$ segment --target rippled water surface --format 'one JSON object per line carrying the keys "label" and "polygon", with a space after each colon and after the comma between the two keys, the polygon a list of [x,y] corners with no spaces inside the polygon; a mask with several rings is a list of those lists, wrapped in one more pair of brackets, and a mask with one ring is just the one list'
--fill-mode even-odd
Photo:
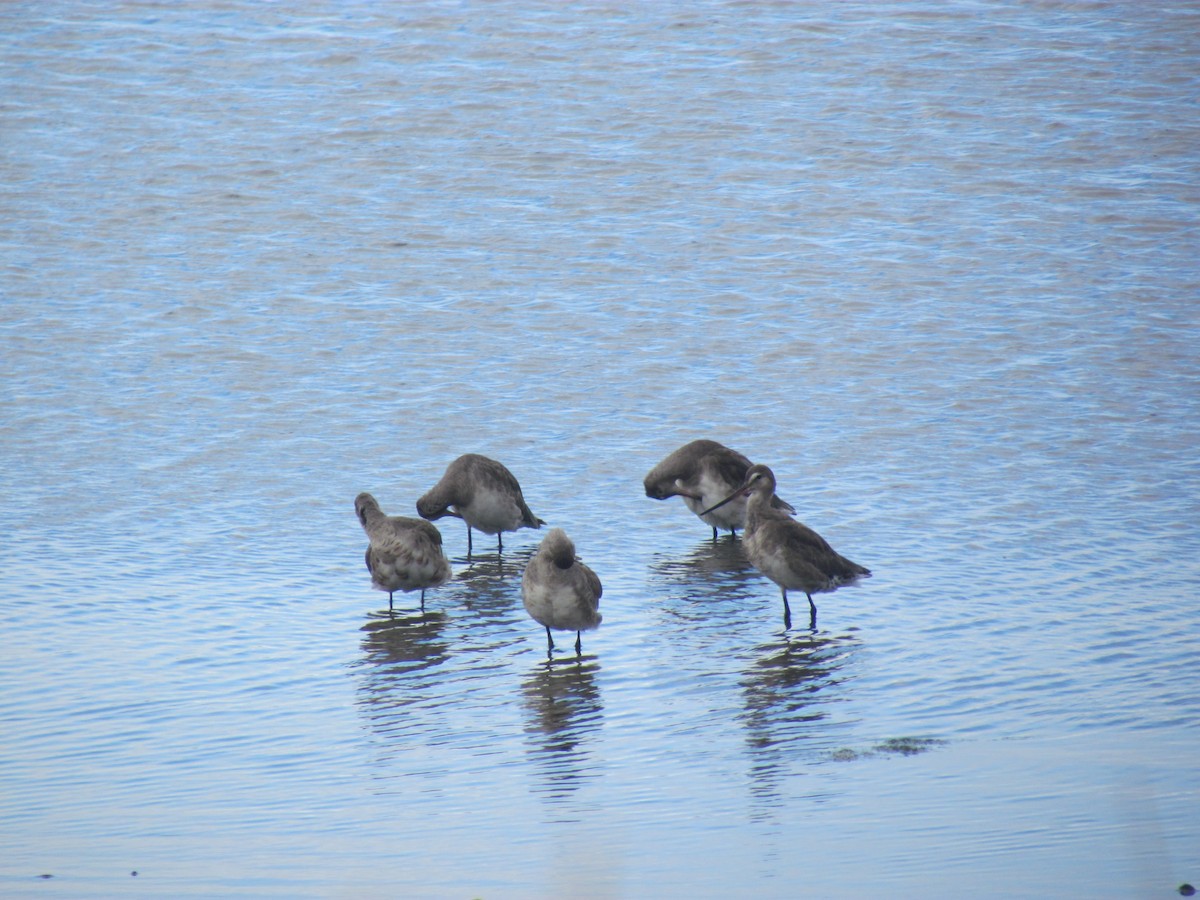
{"label": "rippled water surface", "polygon": [[[0,8],[0,497],[0,894],[17,897],[1165,896],[1200,876],[1200,668],[1195,664],[1200,568],[1197,203],[1200,198],[1199,15],[1192,3],[964,3],[370,4],[9,3]],[[502,555],[484,538],[469,562],[462,522],[439,522],[457,575],[426,599],[398,594],[394,617],[369,582],[352,498],[364,489],[400,515],[465,451],[505,461],[537,515],[567,530],[604,583],[603,626],[547,662],[543,631],[524,614],[518,585],[539,533],[508,534]],[[640,480],[666,453],[697,436],[718,439],[771,466],[800,517],[875,576],[819,599],[819,629],[783,628],[778,590],[678,502],[646,499]]]}

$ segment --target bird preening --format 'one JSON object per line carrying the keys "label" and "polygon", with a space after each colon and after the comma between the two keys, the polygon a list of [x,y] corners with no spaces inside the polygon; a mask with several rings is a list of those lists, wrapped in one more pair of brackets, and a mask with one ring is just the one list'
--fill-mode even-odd
{"label": "bird preening", "polygon": [[[729,495],[741,487],[752,462],[742,454],[713,440],[693,440],[666,457],[645,476],[643,483],[646,496],[660,501],[678,495],[693,513],[712,528],[713,540],[717,540],[719,528],[727,530],[732,534],[746,526],[747,501],[739,494]],[[796,512],[787,502],[778,497],[772,497],[771,505],[792,513]]]}
{"label": "bird preening", "polygon": [[771,468],[757,463],[748,469],[743,483],[720,502],[705,510],[706,515],[740,498],[747,498],[743,544],[747,556],[759,571],[780,587],[783,599],[785,628],[791,627],[791,612],[787,595],[788,589],[803,590],[810,606],[810,629],[816,630],[817,609],[811,594],[835,590],[871,574],[870,570],[840,555],[817,532],[793,518],[773,503],[776,480]]}
{"label": "bird preening", "polygon": [[[661,501],[678,495],[695,515],[712,528],[714,541],[722,529],[735,536],[739,530],[746,558],[782,591],[785,630],[792,628],[788,591],[802,590],[809,601],[811,630],[817,631],[817,608],[812,595],[835,590],[872,574],[869,569],[837,553],[820,534],[794,518],[795,508],[777,496],[774,471],[713,440],[694,440],[668,455],[643,478],[645,495]],[[467,560],[472,558],[472,530],[497,535],[497,552],[503,552],[502,534],[547,524],[531,512],[516,478],[502,463],[478,454],[465,454],[452,461],[439,481],[415,502],[420,519],[385,515],[371,493],[360,493],[355,501],[356,514],[368,538],[366,562],[374,588],[388,592],[391,611],[394,591],[420,591],[423,611],[426,589],[447,583],[452,576],[450,564],[442,550],[442,536],[432,521],[449,515],[463,519],[467,527]],[[522,602],[529,616],[546,629],[548,657],[553,658],[553,630],[574,631],[576,656],[582,653],[582,631],[596,629],[603,620],[598,608],[602,590],[599,576],[577,556],[575,544],[561,527],[550,528],[526,566],[521,581]]]}
{"label": "bird preening", "polygon": [[524,607],[531,617],[546,628],[548,658],[552,655],[554,644],[551,629],[576,632],[575,655],[582,654],[581,631],[597,628],[603,619],[598,609],[603,587],[598,576],[576,556],[576,546],[562,529],[556,527],[549,531],[524,571],[521,588]]}
{"label": "bird preening", "polygon": [[454,460],[447,468],[441,479],[416,502],[417,513],[424,519],[432,521],[447,515],[462,518],[467,526],[469,560],[472,554],[472,529],[497,536],[497,553],[503,550],[502,533],[525,528],[539,528],[546,523],[533,514],[526,503],[519,483],[513,474],[500,462],[478,454],[465,454]]}

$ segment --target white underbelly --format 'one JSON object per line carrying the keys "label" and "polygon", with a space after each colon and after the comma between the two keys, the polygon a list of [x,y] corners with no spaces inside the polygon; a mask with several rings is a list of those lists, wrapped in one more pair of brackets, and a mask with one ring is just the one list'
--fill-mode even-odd
{"label": "white underbelly", "polygon": [[738,497],[708,515],[699,515],[702,511],[724,500],[737,486],[711,477],[705,474],[694,484],[685,488],[691,493],[699,493],[700,500],[694,499],[690,496],[683,496],[684,501],[690,510],[711,526],[726,530],[743,529],[745,525],[747,502],[746,497]]}
{"label": "white underbelly", "polygon": [[600,623],[602,616],[571,585],[527,586],[524,592],[524,604],[531,617],[540,624],[553,629],[578,631],[594,628]]}
{"label": "white underbelly", "polygon": [[522,525],[522,512],[511,496],[503,492],[488,490],[478,490],[470,504],[464,507],[456,507],[456,510],[471,527],[488,534],[517,530]]}

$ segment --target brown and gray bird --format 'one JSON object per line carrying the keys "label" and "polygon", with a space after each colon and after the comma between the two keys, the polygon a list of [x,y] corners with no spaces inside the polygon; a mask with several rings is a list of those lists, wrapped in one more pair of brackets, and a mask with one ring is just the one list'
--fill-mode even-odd
{"label": "brown and gray bird", "polygon": [[547,655],[551,656],[554,646],[551,629],[578,632],[575,647],[577,656],[581,653],[581,631],[597,628],[603,619],[598,608],[603,588],[598,576],[576,556],[575,545],[561,528],[551,528],[525,569],[522,581],[522,595],[525,608],[532,618],[546,628],[548,646]]}
{"label": "brown and gray bird", "polygon": [[[729,501],[727,495],[741,487],[752,462],[747,457],[717,442],[709,440],[695,440],[672,452],[643,479],[647,497],[660,500],[679,495],[691,511],[712,528],[714,541],[718,536],[718,529],[722,528],[734,533],[746,525],[747,500],[739,495]],[[794,513],[794,509],[779,497],[773,497],[771,503],[775,508]],[[717,502],[727,497],[727,504]]]}
{"label": "brown and gray bird", "polygon": [[817,532],[794,519],[771,503],[777,482],[773,473],[766,465],[755,464],[748,469],[744,482],[726,498],[703,512],[708,514],[740,497],[748,497],[743,545],[748,557],[758,570],[782,589],[785,628],[791,628],[791,615],[787,595],[789,589],[805,591],[810,607],[810,628],[816,629],[816,607],[811,594],[831,591],[871,574],[870,570],[838,554]]}
{"label": "brown and gray bird", "polygon": [[451,567],[442,550],[442,538],[436,526],[421,519],[385,515],[373,495],[363,492],[355,498],[356,514],[370,542],[364,558],[374,587],[389,593],[389,610],[393,609],[393,593],[398,590],[406,592],[421,590],[421,610],[424,610],[425,589],[443,584],[452,577]]}
{"label": "brown and gray bird", "polygon": [[475,528],[487,534],[497,534],[498,551],[503,551],[502,533],[525,527],[537,529],[546,523],[534,515],[526,504],[518,481],[503,464],[479,454],[466,454],[453,461],[437,484],[416,502],[417,511],[423,519],[434,520],[450,514],[466,521],[468,533],[468,559],[472,551],[471,528]]}

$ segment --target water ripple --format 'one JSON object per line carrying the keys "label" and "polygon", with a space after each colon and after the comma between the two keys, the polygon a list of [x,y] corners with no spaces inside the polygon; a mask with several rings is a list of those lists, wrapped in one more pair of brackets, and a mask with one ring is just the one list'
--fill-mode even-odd
{"label": "water ripple", "polygon": [[[781,894],[798,882],[819,896],[984,892],[1145,896],[1194,878],[1194,739],[1200,704],[1191,651],[1200,542],[1195,284],[1195,11],[1181,6],[926,4],[472,7],[64,5],[3,6],[5,178],[0,190],[1,522],[1,819],[11,836],[0,891],[22,896],[36,873],[77,897],[147,890],[170,896],[492,895]],[[524,614],[518,582],[541,534],[525,531],[467,561],[462,522],[438,522],[456,577],[419,604],[405,595],[390,615],[366,574],[351,498],[365,488],[405,515],[453,457],[471,450],[503,459],[541,517],[568,530],[604,582],[603,617],[582,655],[545,656],[544,632]],[[820,629],[783,632],[778,589],[681,506],[645,499],[639,480],[666,453],[697,436],[719,439],[772,466],[800,517],[876,574],[860,587],[820,597]]]}

